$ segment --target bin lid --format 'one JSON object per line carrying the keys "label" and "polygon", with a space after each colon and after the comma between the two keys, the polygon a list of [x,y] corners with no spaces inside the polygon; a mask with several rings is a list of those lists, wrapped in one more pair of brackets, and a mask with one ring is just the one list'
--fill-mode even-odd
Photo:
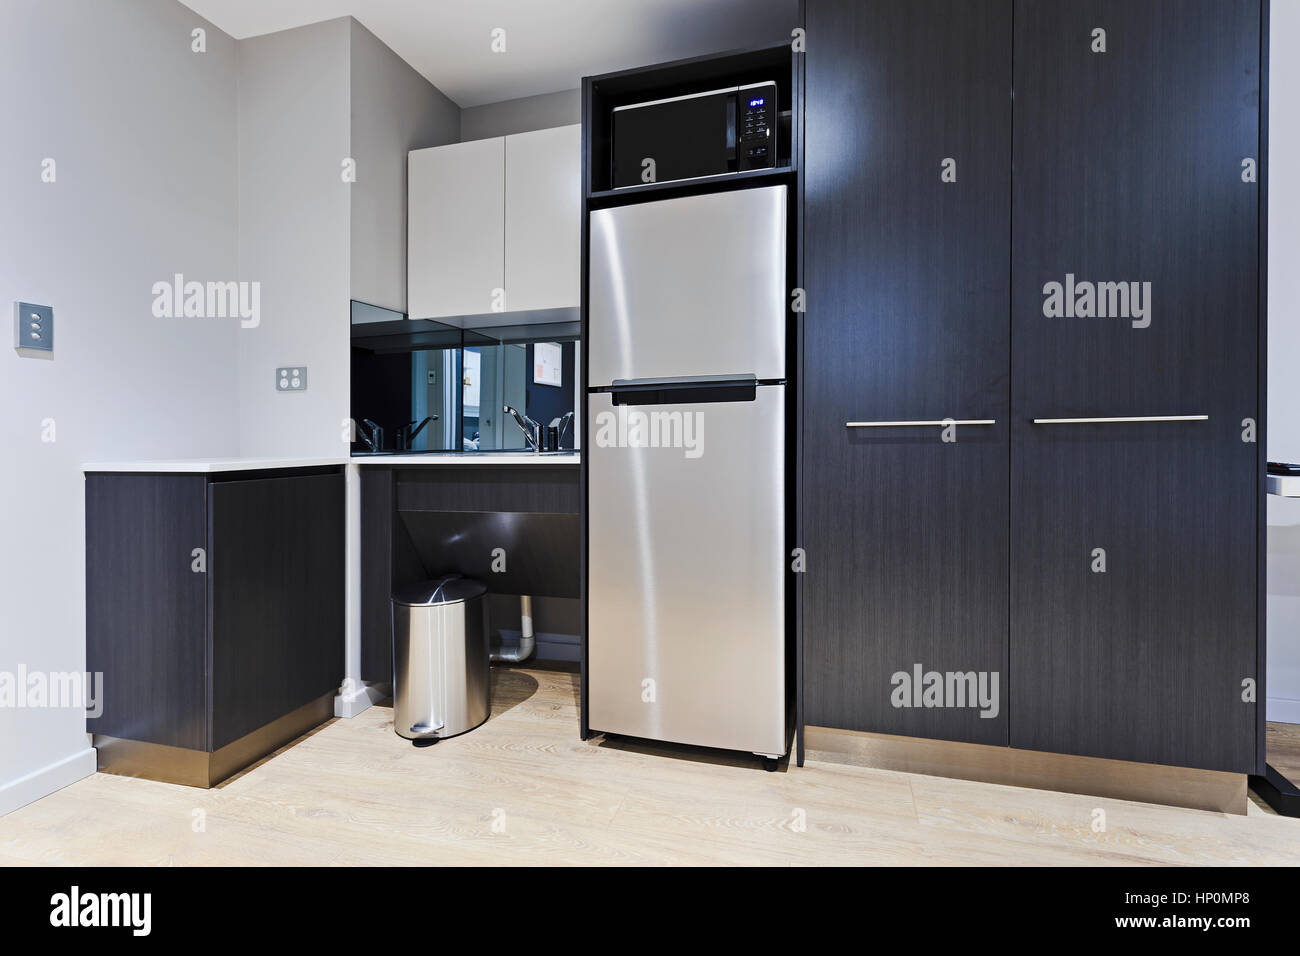
{"label": "bin lid", "polygon": [[455,574],[449,574],[439,578],[405,586],[395,591],[392,599],[396,603],[411,606],[429,606],[456,603],[482,596],[487,590],[486,586],[478,581]]}

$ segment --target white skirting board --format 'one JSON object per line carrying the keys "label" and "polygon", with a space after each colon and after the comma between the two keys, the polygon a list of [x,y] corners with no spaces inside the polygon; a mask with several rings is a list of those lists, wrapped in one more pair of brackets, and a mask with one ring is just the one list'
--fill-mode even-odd
{"label": "white skirting board", "polygon": [[88,745],[86,748],[17,779],[0,786],[0,817],[95,773],[97,768],[96,750]]}
{"label": "white skirting board", "polygon": [[374,704],[386,699],[391,696],[391,686],[386,684],[371,684],[363,682],[361,686],[350,694],[340,693],[334,697],[334,716],[341,718],[352,718],[363,712]]}

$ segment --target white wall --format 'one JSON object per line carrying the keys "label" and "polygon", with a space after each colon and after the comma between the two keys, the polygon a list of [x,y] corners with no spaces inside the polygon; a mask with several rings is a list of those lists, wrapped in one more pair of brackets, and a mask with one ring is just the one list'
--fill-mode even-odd
{"label": "white wall", "polygon": [[581,123],[581,90],[574,89],[559,92],[521,98],[464,109],[461,118],[461,141],[468,141]]}
{"label": "white wall", "polygon": [[[0,35],[18,40],[0,61],[0,122],[10,132],[0,153],[0,306],[0,329],[9,337],[12,301],[19,299],[55,306],[54,359],[22,358],[6,344],[0,351],[0,439],[7,452],[0,466],[0,671],[81,672],[85,666],[84,507],[82,464],[87,461],[246,455],[344,455],[342,426],[349,407],[349,300],[353,281],[373,301],[401,309],[405,300],[405,157],[407,149],[458,140],[460,110],[349,17],[238,43],[173,0],[5,0],[0,5]],[[95,770],[81,709],[0,709],[0,814]],[[180,272],[189,280],[260,282],[261,320],[257,328],[241,329],[237,319],[155,319],[152,286]],[[309,366],[306,393],[276,393],[272,370],[287,363]],[[342,162],[358,159],[357,183],[344,183]],[[56,182],[40,181],[45,157],[55,159]],[[206,52],[191,51],[193,29],[205,29]],[[55,442],[41,441],[44,420],[54,419]]]}
{"label": "white wall", "polygon": [[[1268,453],[1269,459],[1300,463],[1300,307],[1300,271],[1294,266],[1300,255],[1300,61],[1300,2],[1279,2],[1271,6],[1268,294]],[[1300,500],[1268,496],[1268,654],[1266,688],[1268,719],[1300,723]]]}
{"label": "white wall", "polygon": [[357,164],[357,180],[351,187],[351,298],[402,312],[406,312],[407,151],[459,141],[461,110],[361,24],[351,20],[351,153]]}
{"label": "white wall", "polygon": [[[153,318],[151,285],[181,271],[188,279],[236,281],[236,114],[234,41],[173,0],[5,0],[0,5],[0,35],[8,41],[0,63],[0,124],[6,130],[0,160],[0,303],[4,342],[0,353],[0,586],[0,672],[85,670],[83,461],[234,454],[238,445],[233,410],[238,328],[236,320]],[[95,769],[81,710],[0,708],[0,814]],[[55,308],[55,351],[51,360],[20,357],[12,348],[12,302],[20,298]],[[192,53],[190,30],[206,28],[207,53]],[[44,158],[55,159],[56,182],[40,181]],[[54,443],[42,442],[42,419],[55,421]]]}
{"label": "white wall", "polygon": [[[326,456],[347,454],[341,423],[348,417],[349,385],[350,185],[342,179],[343,163],[350,155],[350,18],[342,18],[245,40],[238,44],[239,209],[238,252],[241,276],[261,281],[261,326],[241,332],[239,340],[239,453],[246,456]],[[303,392],[277,392],[274,368],[287,365],[307,365],[307,389]]]}

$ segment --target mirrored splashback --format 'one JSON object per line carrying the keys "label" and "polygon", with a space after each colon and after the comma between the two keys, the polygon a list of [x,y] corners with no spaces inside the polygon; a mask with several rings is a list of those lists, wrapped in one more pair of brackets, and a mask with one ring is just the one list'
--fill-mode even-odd
{"label": "mirrored splashback", "polygon": [[477,330],[453,328],[430,320],[407,320],[402,314],[363,303],[352,302],[351,409],[356,428],[353,455],[409,453],[531,450],[537,442],[545,450],[571,450],[576,448],[580,354],[577,323],[507,326]]}

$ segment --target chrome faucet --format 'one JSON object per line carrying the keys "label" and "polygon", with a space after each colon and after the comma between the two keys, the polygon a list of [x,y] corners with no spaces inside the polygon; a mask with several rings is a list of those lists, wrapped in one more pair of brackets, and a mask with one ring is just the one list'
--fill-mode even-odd
{"label": "chrome faucet", "polygon": [[541,426],[535,421],[508,405],[503,405],[503,411],[512,415],[524,434],[527,445],[536,452],[540,452],[540,432]]}
{"label": "chrome faucet", "polygon": [[[370,419],[363,419],[362,423],[363,427],[360,431],[360,436],[363,443],[373,452],[378,452],[382,450],[383,446],[383,429]],[[372,430],[368,435],[365,430],[366,426]]]}
{"label": "chrome faucet", "polygon": [[429,422],[438,420],[439,416],[431,415],[426,417],[417,424],[413,420],[397,430],[396,439],[398,450],[409,450],[413,441]]}

